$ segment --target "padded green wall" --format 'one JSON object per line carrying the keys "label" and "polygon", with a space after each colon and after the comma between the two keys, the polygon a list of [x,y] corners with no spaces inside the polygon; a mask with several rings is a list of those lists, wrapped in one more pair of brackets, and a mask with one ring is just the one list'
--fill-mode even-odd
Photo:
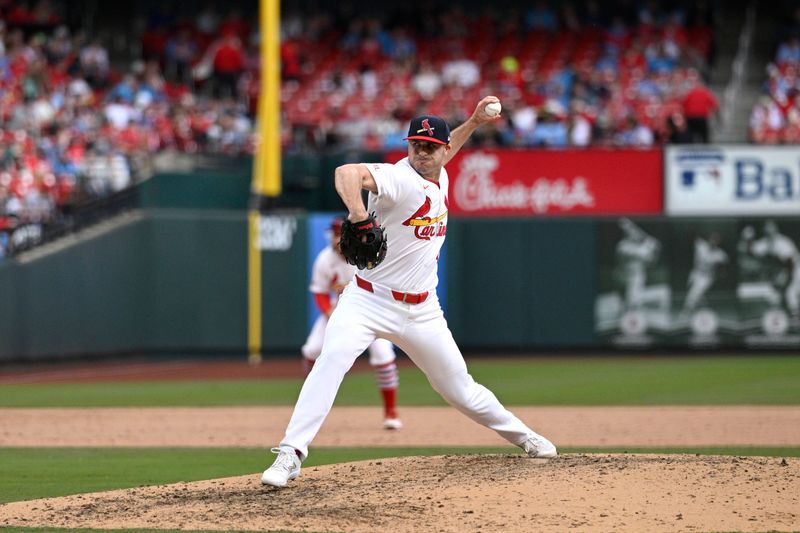
{"label": "padded green wall", "polygon": [[[247,213],[243,210],[144,209],[120,218],[104,231],[39,258],[5,262],[0,269],[0,358],[13,359],[125,353],[246,352],[247,338]],[[449,224],[447,246],[447,318],[458,343],[464,350],[485,349],[511,350],[594,347],[597,343],[593,319],[595,291],[595,221],[588,219],[455,219]],[[283,214],[297,222],[290,247],[282,251],[265,251],[262,256],[263,292],[263,349],[268,353],[296,354],[307,335],[308,286],[307,215]]]}
{"label": "padded green wall", "polygon": [[151,297],[146,281],[150,275],[147,250],[146,221],[133,220],[96,236],[41,257],[21,262],[13,272],[16,288],[15,301],[18,311],[13,319],[19,324],[20,342],[18,348],[27,356],[33,357],[120,351],[124,345],[133,350],[144,348],[147,340],[145,304]]}
{"label": "padded green wall", "polygon": [[[119,353],[203,351],[217,353],[221,351],[246,352],[247,296],[247,215],[245,211],[221,210],[173,210],[155,209],[124,216],[102,232],[40,257],[23,256],[22,262],[8,261],[0,266],[0,358],[17,359]],[[264,350],[295,350],[305,338],[306,311],[305,226],[301,219],[292,247],[284,252],[266,252],[263,257],[264,321]]]}
{"label": "padded green wall", "polygon": [[595,290],[595,240],[594,221],[587,219],[549,219],[537,218],[515,219],[467,219],[453,219],[448,226],[447,248],[448,258],[448,321],[458,343],[463,347],[521,349],[542,347],[573,348],[591,346],[595,341],[593,309]]}
{"label": "padded green wall", "polygon": [[262,341],[266,350],[279,349],[291,354],[299,354],[300,347],[305,341],[308,332],[307,327],[308,301],[307,294],[309,281],[307,277],[307,262],[314,259],[308,257],[307,234],[307,218],[305,214],[294,216],[296,227],[290,249],[283,251],[263,251],[262,256],[262,279],[263,289],[262,316]]}
{"label": "padded green wall", "polygon": [[244,214],[239,212],[198,212],[186,210],[157,215],[148,220],[151,271],[148,285],[153,294],[149,308],[149,346],[154,349],[240,349],[246,336],[243,316],[246,312],[246,223]]}
{"label": "padded green wall", "polygon": [[15,262],[3,261],[0,265],[0,359],[9,357],[13,354],[21,352],[21,342],[24,334],[22,320],[23,311],[19,308],[20,304],[20,299],[18,295],[18,288],[23,284],[22,273]]}

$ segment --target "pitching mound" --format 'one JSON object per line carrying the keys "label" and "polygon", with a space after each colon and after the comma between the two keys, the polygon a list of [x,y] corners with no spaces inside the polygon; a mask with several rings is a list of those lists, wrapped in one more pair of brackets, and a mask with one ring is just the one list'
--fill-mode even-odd
{"label": "pitching mound", "polygon": [[0,525],[111,528],[165,528],[243,530],[344,531],[356,533],[386,530],[396,533],[425,531],[446,532],[481,531],[527,532],[538,531],[763,531],[800,529],[800,459],[740,457],[574,454],[550,460],[530,459],[515,455],[458,455],[386,459],[308,468],[286,490],[261,487],[258,475],[13,503],[0,506]]}

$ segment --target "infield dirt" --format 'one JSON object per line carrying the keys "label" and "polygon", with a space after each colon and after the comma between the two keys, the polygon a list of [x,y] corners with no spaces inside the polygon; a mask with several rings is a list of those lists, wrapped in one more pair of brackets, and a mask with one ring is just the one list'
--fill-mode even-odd
{"label": "infield dirt", "polygon": [[[800,459],[773,457],[724,457],[685,455],[567,454],[551,460],[528,459],[509,446],[509,454],[395,458],[307,468],[285,490],[261,487],[258,471],[248,476],[0,504],[0,525],[20,527],[263,530],[374,532],[526,532],[795,531],[800,530]],[[0,409],[0,446],[271,446],[278,442],[292,409],[288,407],[218,407],[208,408]],[[800,407],[731,406],[723,407],[511,407],[516,414],[562,447],[800,446]],[[319,446],[507,446],[496,434],[470,421],[449,407],[403,408],[404,429],[396,433],[380,430],[380,409],[373,407],[335,407],[313,445]],[[75,375],[49,374],[45,378],[17,375],[9,378],[24,382],[76,380]]]}
{"label": "infield dirt", "polygon": [[677,455],[598,455],[570,454],[551,460],[530,459],[515,455],[479,455],[399,458],[308,468],[286,489],[262,488],[257,475],[13,503],[0,506],[0,525],[110,528],[164,528],[241,530],[344,531],[356,533],[382,531],[397,533],[427,532],[644,531],[772,531],[799,528],[800,462],[795,459]]}
{"label": "infield dirt", "polygon": [[[373,532],[381,529],[402,532],[667,531],[771,531],[800,529],[800,460],[776,458],[614,454],[567,454],[551,460],[527,459],[508,446],[510,454],[396,458],[308,468],[284,490],[261,487],[258,473],[242,477],[97,493],[0,505],[0,525],[103,528],[265,530]],[[183,409],[0,409],[0,446],[233,446],[274,444],[290,413],[290,408],[243,407]],[[800,442],[800,407],[643,408],[525,408],[513,410],[561,445],[682,445],[750,445],[797,446]],[[504,445],[494,433],[473,423],[450,408],[407,408],[403,412],[407,427],[397,433],[380,430],[377,408],[339,407],[333,410],[315,444],[343,446]]]}

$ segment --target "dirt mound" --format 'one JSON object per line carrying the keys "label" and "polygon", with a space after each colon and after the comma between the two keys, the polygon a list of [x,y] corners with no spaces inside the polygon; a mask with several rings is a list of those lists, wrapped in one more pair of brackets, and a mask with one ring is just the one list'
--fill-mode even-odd
{"label": "dirt mound", "polygon": [[800,460],[776,458],[614,454],[568,454],[552,460],[536,460],[514,455],[457,455],[387,459],[308,468],[286,490],[261,487],[258,475],[13,503],[0,506],[0,525],[111,528],[164,528],[242,530],[345,531],[354,533],[388,529],[395,533],[426,531],[449,532],[478,531],[530,532],[535,531],[759,531],[800,529]]}

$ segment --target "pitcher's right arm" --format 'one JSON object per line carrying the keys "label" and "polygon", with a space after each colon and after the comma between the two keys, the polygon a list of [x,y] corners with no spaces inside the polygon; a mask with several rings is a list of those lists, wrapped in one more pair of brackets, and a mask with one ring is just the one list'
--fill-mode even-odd
{"label": "pitcher's right arm", "polygon": [[337,192],[348,210],[348,219],[352,222],[356,222],[367,219],[368,215],[362,199],[361,190],[365,189],[376,194],[378,193],[377,185],[372,175],[367,168],[365,164],[347,164],[336,168],[335,173],[335,187]]}

